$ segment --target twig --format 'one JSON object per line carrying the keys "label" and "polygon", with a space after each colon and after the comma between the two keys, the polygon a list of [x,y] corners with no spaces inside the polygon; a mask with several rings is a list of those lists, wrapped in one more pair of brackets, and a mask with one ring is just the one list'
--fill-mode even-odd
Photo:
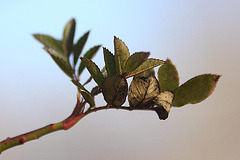
{"label": "twig", "polygon": [[[92,108],[84,113],[83,113],[82,109],[85,106],[86,102],[81,102],[78,100],[76,105],[72,113],[69,117],[62,121],[57,123],[51,124],[36,130],[11,138],[9,136],[7,139],[0,142],[0,155],[1,153],[1,152],[13,147],[24,144],[25,143],[29,141],[38,139],[43,136],[48,134],[54,132],[61,130],[67,130],[71,128],[72,127],[84,117],[89,114],[95,112],[102,110],[111,109],[119,109],[131,111],[133,110],[132,108],[125,106],[118,107],[114,106],[109,106],[109,105]],[[133,109],[136,110],[153,110],[153,108],[149,108],[147,109]]]}

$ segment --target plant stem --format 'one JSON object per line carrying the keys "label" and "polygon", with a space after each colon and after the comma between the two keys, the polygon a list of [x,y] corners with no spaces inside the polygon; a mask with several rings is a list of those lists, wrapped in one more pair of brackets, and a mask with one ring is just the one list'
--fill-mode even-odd
{"label": "plant stem", "polygon": [[65,119],[64,121],[48,125],[39,129],[23,134],[12,138],[8,137],[7,139],[0,142],[0,155],[2,151],[6,150],[15,146],[24,144],[26,142],[33,140],[38,139],[43,136],[48,134],[54,132],[61,130],[67,130],[71,128],[73,126],[86,115],[83,114],[80,114],[80,115],[73,117]]}
{"label": "plant stem", "polygon": [[102,106],[90,109],[91,110],[87,110],[84,114],[85,116],[91,113],[96,112],[101,110],[112,109],[119,109],[124,110],[131,111],[135,110],[134,111],[138,110],[153,111],[155,110],[152,108],[135,108],[133,109],[129,107],[125,106],[115,107],[117,106],[111,106],[105,105],[107,106]]}
{"label": "plant stem", "polygon": [[[102,110],[111,109],[121,109],[130,111],[134,110],[129,107],[124,106],[118,107],[106,105],[107,106],[102,106],[90,109],[83,113],[83,109],[86,103],[87,102],[81,102],[78,100],[76,105],[75,108],[70,116],[64,120],[60,122],[48,125],[39,129],[11,138],[9,136],[7,139],[0,142],[0,153],[8,149],[16,146],[21,145],[29,141],[33,140],[38,139],[43,136],[48,134],[54,132],[61,130],[67,130],[74,126],[74,125],[84,117],[89,114],[95,112]],[[150,108],[151,109],[133,109],[136,110],[154,110]]]}
{"label": "plant stem", "polygon": [[61,122],[59,123],[51,124],[44,127],[28,133],[11,138],[9,137],[1,142],[0,143],[0,153],[5,150],[18,145],[24,144],[26,142],[36,139],[40,138],[42,136],[50,133],[56,131],[63,129],[63,126]]}
{"label": "plant stem", "polygon": [[1,152],[8,149],[18,145],[21,145],[29,141],[33,140],[38,139],[43,136],[48,134],[54,132],[61,130],[67,130],[71,128],[73,126],[86,115],[84,114],[83,114],[81,109],[85,106],[86,102],[80,103],[79,100],[78,100],[76,105],[72,113],[69,117],[62,121],[57,123],[51,124],[36,130],[11,138],[9,136],[7,139],[0,142],[0,155],[1,153]]}

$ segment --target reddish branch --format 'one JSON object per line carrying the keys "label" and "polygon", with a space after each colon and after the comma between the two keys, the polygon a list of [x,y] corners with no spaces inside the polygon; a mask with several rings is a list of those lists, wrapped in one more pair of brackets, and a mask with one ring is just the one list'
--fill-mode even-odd
{"label": "reddish branch", "polygon": [[[98,107],[88,109],[85,113],[84,111],[83,113],[86,102],[80,102],[80,100],[78,100],[76,105],[72,113],[69,117],[62,121],[57,123],[51,124],[36,130],[11,138],[9,136],[7,139],[0,142],[0,155],[1,153],[1,152],[18,145],[21,145],[29,141],[33,140],[38,139],[43,136],[48,134],[54,132],[61,130],[67,130],[74,126],[74,125],[84,117],[89,114],[100,110],[111,109],[121,109],[131,111],[133,110],[129,107],[121,106],[122,107],[109,106],[109,105]],[[154,110],[152,109],[138,109],[141,110]]]}
{"label": "reddish branch", "polygon": [[73,126],[86,115],[83,113],[82,112],[83,107],[85,106],[85,102],[81,103],[78,101],[74,110],[70,116],[64,120],[60,122],[53,124],[48,125],[39,129],[26,133],[12,138],[8,137],[7,139],[0,142],[0,155],[2,151],[6,150],[15,146],[24,144],[26,142],[33,140],[38,139],[43,136],[56,131],[63,130],[67,130],[71,128]]}

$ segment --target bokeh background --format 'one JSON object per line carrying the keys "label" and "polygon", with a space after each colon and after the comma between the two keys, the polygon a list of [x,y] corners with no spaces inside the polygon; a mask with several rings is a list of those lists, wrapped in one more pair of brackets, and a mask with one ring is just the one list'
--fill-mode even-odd
{"label": "bokeh background", "polygon": [[[3,152],[0,159],[9,160],[64,160],[68,159],[101,160],[157,160],[161,159],[168,160],[236,160],[240,159],[240,112],[239,99],[240,87],[239,83],[240,75],[240,0],[232,0],[124,0],[120,1],[108,0],[70,0],[66,1],[56,0],[20,0],[0,1],[0,76],[0,141],[8,137],[12,137],[65,119],[72,111],[75,105],[77,91],[69,79],[55,64],[48,54],[44,52],[41,45],[32,37],[32,33],[40,33],[49,34],[57,38],[61,38],[64,25],[70,18],[75,18],[77,22],[75,41],[87,31],[91,30],[90,36],[86,46],[85,51],[94,45],[101,44],[113,51],[113,35],[119,36],[128,46],[131,53],[138,51],[151,51],[151,57],[163,59],[170,58],[177,67],[180,75],[181,83],[197,75],[205,73],[214,73],[222,75],[215,91],[210,97],[200,104],[190,105],[180,108],[173,108],[168,119],[164,121],[160,121],[154,112],[110,110],[102,111],[89,115],[68,131],[60,131]],[[102,49],[93,60],[100,66],[103,66]],[[105,105],[102,97],[98,96],[96,100],[98,105]],[[85,70],[82,80],[86,80],[89,75]],[[94,83],[87,86],[91,88]]]}

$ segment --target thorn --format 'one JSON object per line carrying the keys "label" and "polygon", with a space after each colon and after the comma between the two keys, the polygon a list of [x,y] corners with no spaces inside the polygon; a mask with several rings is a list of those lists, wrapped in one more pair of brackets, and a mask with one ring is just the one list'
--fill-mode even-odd
{"label": "thorn", "polygon": [[8,136],[3,142],[5,145],[7,142],[7,141],[11,140],[10,136],[9,138]]}
{"label": "thorn", "polygon": [[22,137],[21,137],[19,142],[22,144],[24,144],[26,142],[26,138]]}

